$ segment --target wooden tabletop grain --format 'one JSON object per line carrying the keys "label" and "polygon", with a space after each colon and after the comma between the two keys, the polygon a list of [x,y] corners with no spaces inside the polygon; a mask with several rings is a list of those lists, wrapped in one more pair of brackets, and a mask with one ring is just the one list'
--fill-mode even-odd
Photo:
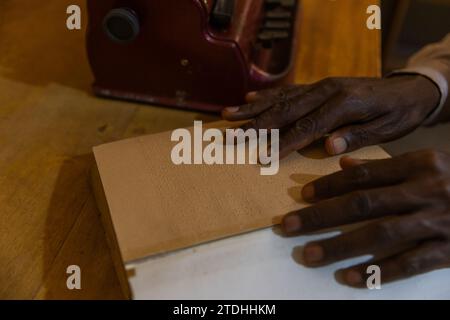
{"label": "wooden tabletop grain", "polygon": [[[92,147],[102,143],[128,137],[188,126],[196,119],[211,121],[219,118],[211,115],[129,103],[99,99],[91,96],[90,87],[92,79],[84,48],[85,18],[82,31],[68,31],[65,27],[67,5],[78,3],[85,11],[84,0],[49,0],[40,2],[38,6],[31,6],[28,0],[0,1],[0,298],[21,299],[121,299],[121,293],[89,183],[89,170],[93,164]],[[300,49],[297,61],[295,78],[298,83],[312,82],[328,76],[380,76],[380,31],[366,29],[367,7],[377,2],[372,0],[303,0],[303,14],[300,36]],[[79,265],[82,272],[82,290],[68,290],[66,286],[66,270],[69,265]]]}

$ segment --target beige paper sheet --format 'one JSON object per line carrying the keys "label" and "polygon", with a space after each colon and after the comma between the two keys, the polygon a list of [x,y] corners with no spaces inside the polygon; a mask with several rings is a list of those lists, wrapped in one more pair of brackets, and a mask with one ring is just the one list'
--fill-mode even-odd
{"label": "beige paper sheet", "polygon": [[[124,262],[128,262],[156,254],[191,246],[197,244],[270,226],[278,222],[281,216],[291,211],[304,207],[300,194],[301,187],[306,183],[320,176],[339,170],[339,157],[319,159],[316,152],[305,152],[306,156],[295,153],[281,162],[279,173],[273,176],[261,176],[259,165],[174,165],[170,157],[172,148],[177,143],[170,140],[171,132],[156,134],[129,139],[99,146],[93,148],[117,240]],[[385,158],[389,156],[379,147],[369,147],[353,153],[354,156],[369,159]]]}

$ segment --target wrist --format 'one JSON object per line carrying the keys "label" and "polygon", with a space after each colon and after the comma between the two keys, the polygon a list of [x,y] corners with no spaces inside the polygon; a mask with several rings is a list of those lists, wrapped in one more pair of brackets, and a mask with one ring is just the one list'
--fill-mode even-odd
{"label": "wrist", "polygon": [[424,116],[424,118],[421,124],[424,125],[428,125],[430,120],[436,117],[436,113],[440,108],[442,100],[442,95],[439,86],[432,80],[426,76],[418,73],[394,73],[389,76],[389,79],[396,80],[401,79],[409,84],[404,87],[405,91],[400,93],[410,95],[414,100],[412,104],[421,109]]}
{"label": "wrist", "polygon": [[431,108],[430,112],[436,111],[434,110],[439,107],[441,100],[441,93],[439,88],[434,81],[427,77],[418,73],[417,75],[411,75],[414,79],[417,84],[417,89],[421,91],[422,99],[426,100],[430,104]]}
{"label": "wrist", "polygon": [[[417,89],[421,94],[418,97],[425,96],[427,105],[432,101],[436,100],[437,94],[439,95],[438,102],[433,104],[434,107],[428,115],[423,124],[427,126],[432,125],[438,122],[442,116],[443,110],[447,100],[448,99],[449,89],[448,83],[445,77],[439,72],[432,68],[426,67],[414,67],[395,71],[388,75],[389,78],[404,76],[414,77],[415,81],[420,85]],[[422,90],[420,86],[423,86],[423,93],[421,93]]]}

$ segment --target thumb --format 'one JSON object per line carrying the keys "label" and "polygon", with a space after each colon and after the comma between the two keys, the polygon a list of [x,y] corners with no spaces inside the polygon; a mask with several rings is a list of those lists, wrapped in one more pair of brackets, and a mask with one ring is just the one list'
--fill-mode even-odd
{"label": "thumb", "polygon": [[378,127],[374,124],[355,125],[353,126],[344,127],[334,132],[327,138],[326,143],[326,148],[327,152],[331,155],[338,155],[346,153],[357,150],[364,147],[378,144],[382,142],[382,140],[386,138],[383,134],[378,133],[376,129]]}

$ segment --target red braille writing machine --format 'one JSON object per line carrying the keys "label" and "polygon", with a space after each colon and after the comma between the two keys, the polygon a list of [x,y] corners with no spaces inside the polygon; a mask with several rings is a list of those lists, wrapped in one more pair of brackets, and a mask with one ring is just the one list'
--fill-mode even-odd
{"label": "red braille writing machine", "polygon": [[286,83],[294,62],[299,18],[299,3],[295,0],[103,0],[88,0],[89,23],[87,37],[88,56],[95,77],[94,92],[102,96],[208,111],[219,111],[225,106],[243,104],[246,92]]}

